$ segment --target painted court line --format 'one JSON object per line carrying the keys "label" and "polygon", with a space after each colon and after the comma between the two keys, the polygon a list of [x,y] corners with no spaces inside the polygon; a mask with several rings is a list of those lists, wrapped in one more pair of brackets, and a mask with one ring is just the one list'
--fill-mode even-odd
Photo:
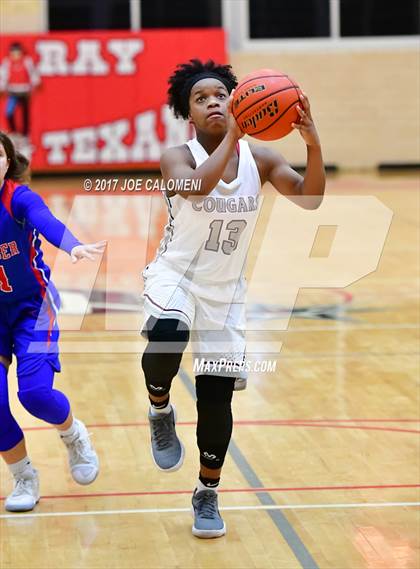
{"label": "painted court line", "polygon": [[[276,422],[272,423],[273,426],[299,427],[316,428],[338,429],[359,430],[383,431],[388,432],[408,433],[420,434],[420,430],[416,429],[409,429],[395,428],[374,426],[352,425],[343,425],[324,423],[312,423],[302,422],[300,423],[296,422],[289,424],[280,424]],[[261,426],[260,424],[255,426]]]}
{"label": "painted court line", "polygon": [[[326,491],[342,491],[365,490],[413,489],[420,488],[420,483],[411,484],[354,485],[328,486],[306,486],[276,487],[258,487],[258,486],[243,488],[222,488],[218,490],[219,494],[246,493],[260,494],[265,493],[313,491],[315,492]],[[154,491],[150,490],[125,492],[93,492],[77,494],[47,495],[42,495],[42,500],[67,499],[84,499],[104,497],[123,497],[158,496],[185,495],[191,495],[193,489],[170,490],[158,490]],[[4,500],[5,496],[0,496],[0,500]]]}
{"label": "painted court line", "polygon": [[[341,423],[411,423],[420,424],[420,418],[348,418],[344,419],[338,418],[303,418],[277,419],[271,419],[263,420],[259,419],[239,420],[234,421],[234,425],[248,425],[252,424],[259,425],[279,424],[292,425],[296,423],[309,423],[313,424],[326,423],[340,424]],[[133,422],[111,423],[97,423],[85,424],[89,428],[113,428],[136,427],[149,427],[149,421],[135,421]],[[22,427],[25,431],[46,430],[55,430],[55,427],[48,425],[42,426]],[[177,425],[196,425],[196,421],[177,421]]]}
{"label": "painted court line", "polygon": [[[390,323],[379,324],[359,323],[349,323],[344,321],[339,325],[329,325],[328,321],[325,326],[298,326],[274,331],[277,333],[288,333],[317,332],[344,332],[360,330],[400,330],[409,329],[416,330],[420,327],[418,323],[398,323],[394,324]],[[92,340],[96,333],[79,331],[63,330],[63,337],[67,340],[78,340],[86,338]],[[138,342],[143,340],[138,338],[138,330],[133,331],[118,331],[119,335],[134,339]],[[111,331],[101,331],[96,334],[97,338],[103,340],[107,337],[114,337],[115,333]],[[138,307],[135,307],[134,311],[137,315]],[[249,322],[254,322],[251,318]],[[256,331],[250,330],[251,333]]]}
{"label": "painted court line", "polygon": [[322,353],[312,352],[297,352],[289,354],[282,354],[279,359],[284,360],[309,359],[334,359],[339,360],[352,359],[361,360],[376,357],[394,357],[398,356],[405,357],[412,357],[420,355],[420,351],[412,351],[378,352],[370,351],[368,352],[347,352],[343,353],[329,352]]}
{"label": "painted court line", "polygon": [[[319,567],[299,535],[296,531],[283,512],[278,509],[274,511],[268,509],[267,513],[288,545],[303,569],[319,569]],[[264,485],[243,454],[232,437],[230,443],[228,452],[250,487],[263,487]],[[182,367],[179,368],[178,375],[189,393],[195,400],[195,387],[190,377]],[[275,502],[270,494],[266,492],[261,492],[256,495],[262,506],[275,505]]]}
{"label": "painted court line", "polygon": [[[354,421],[348,420],[342,420],[345,422],[354,424],[343,424],[338,420],[300,420],[296,419],[292,420],[279,420],[275,419],[269,420],[263,420],[251,419],[249,420],[238,420],[233,422],[235,427],[248,426],[264,427],[271,426],[294,428],[318,428],[379,431],[405,433],[420,434],[420,430],[416,429],[410,429],[398,427],[362,425],[363,420]],[[89,424],[85,426],[91,429],[142,427],[149,427],[149,424],[145,422],[134,422],[130,423]],[[51,426],[37,426],[31,427],[23,428],[24,431],[39,431],[56,430]],[[197,421],[179,421],[176,426],[195,426]],[[390,422],[412,422],[419,423],[419,421],[397,421],[387,421]],[[380,420],[375,421],[380,423]]]}
{"label": "painted court line", "polygon": [[[266,510],[270,511],[275,510],[297,510],[320,509],[337,509],[360,508],[379,508],[402,507],[420,507],[420,502],[382,502],[378,503],[355,503],[333,504],[313,504],[281,505],[232,506],[220,507],[220,511],[239,511]],[[117,515],[148,514],[177,513],[191,513],[191,508],[141,508],[137,509],[105,510],[58,512],[8,514],[1,514],[0,519],[17,519],[55,517],[96,516]]]}
{"label": "painted court line", "polygon": [[343,325],[302,327],[297,327],[289,328],[283,332],[289,333],[314,332],[343,332],[361,330],[397,330],[412,329],[416,330],[419,328],[419,324],[415,323],[387,324],[366,324],[362,323],[358,324],[350,324],[343,322]]}

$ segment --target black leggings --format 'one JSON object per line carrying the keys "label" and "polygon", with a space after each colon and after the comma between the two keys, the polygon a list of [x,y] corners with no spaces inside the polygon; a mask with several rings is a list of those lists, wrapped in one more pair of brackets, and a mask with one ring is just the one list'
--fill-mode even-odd
{"label": "black leggings", "polygon": [[[200,463],[207,468],[214,469],[222,468],[232,432],[232,418],[231,403],[235,379],[226,377],[203,375],[197,375],[196,380],[197,410],[198,414],[197,429],[197,442],[200,452]],[[169,393],[173,379],[178,372],[183,353],[189,341],[189,330],[184,323],[176,319],[156,319],[152,317],[147,322],[148,338],[149,342],[142,357],[142,366],[148,391],[150,395],[161,397]]]}
{"label": "black leggings", "polygon": [[186,325],[182,322],[176,319],[157,319],[151,316],[147,323],[147,333],[149,342],[142,356],[142,368],[145,376],[146,386],[150,394],[156,396],[160,397],[169,393],[173,379],[178,372],[183,353],[189,341],[189,331]]}
{"label": "black leggings", "polygon": [[226,377],[203,375],[198,375],[196,379],[197,409],[198,413],[197,430],[197,441],[200,452],[200,463],[210,469],[217,469],[222,467],[231,437],[233,424],[231,405],[235,379]]}

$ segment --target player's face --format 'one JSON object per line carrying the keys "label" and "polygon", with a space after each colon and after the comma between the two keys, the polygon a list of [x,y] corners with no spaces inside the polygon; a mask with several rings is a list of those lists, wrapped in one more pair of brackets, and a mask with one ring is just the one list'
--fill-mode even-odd
{"label": "player's face", "polygon": [[0,186],[3,184],[4,178],[8,169],[10,161],[8,158],[5,150],[3,144],[0,143]]}
{"label": "player's face", "polygon": [[23,52],[19,49],[13,49],[11,50],[10,51],[10,58],[14,61],[16,61],[22,58],[23,54]]}
{"label": "player's face", "polygon": [[189,100],[190,118],[197,130],[203,131],[216,134],[224,134],[227,128],[227,115],[228,111],[227,104],[229,97],[228,91],[223,83],[214,78],[207,78],[199,81],[192,87]]}

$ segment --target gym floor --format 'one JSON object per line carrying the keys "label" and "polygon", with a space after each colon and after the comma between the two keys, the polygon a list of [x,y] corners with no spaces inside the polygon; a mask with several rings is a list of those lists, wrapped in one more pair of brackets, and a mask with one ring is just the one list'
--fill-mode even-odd
{"label": "gym floor", "polygon": [[[62,372],[56,383],[69,397],[76,415],[86,422],[101,460],[101,473],[90,487],[76,487],[68,473],[65,450],[53,429],[27,414],[17,403],[14,364],[9,375],[12,408],[26,435],[30,455],[40,474],[42,499],[34,511],[26,514],[1,513],[0,569],[141,568],[376,569],[415,569],[419,567],[420,506],[418,290],[419,264],[419,213],[418,176],[403,174],[384,176],[370,173],[334,176],[328,178],[328,198],[347,198],[352,230],[341,239],[343,270],[360,259],[358,235],[364,232],[367,219],[382,218],[368,230],[385,244],[370,275],[348,279],[351,284],[295,277],[298,288],[282,287],[294,265],[283,251],[300,252],[299,222],[322,213],[322,209],[293,217],[296,207],[276,198],[268,186],[249,258],[249,358],[276,361],[276,371],[250,374],[247,390],[234,394],[234,432],[223,475],[219,501],[227,527],[227,536],[216,540],[199,540],[191,535],[190,499],[199,466],[195,440],[195,403],[191,354],[186,352],[171,395],[178,412],[178,432],[186,447],[186,460],[180,471],[166,475],[155,470],[150,454],[146,391],[138,359],[145,345],[138,332],[142,322],[140,272],[146,261],[153,257],[166,216],[163,198],[157,195],[85,194],[81,178],[35,179],[32,187],[42,194],[52,209],[83,241],[109,239],[106,262],[72,266],[65,254],[45,245],[46,257],[53,267],[53,277],[63,296],[61,347]],[[308,262],[327,262],[342,223],[321,215],[316,239],[303,236],[301,242],[313,244]],[[0,494],[3,499],[12,483],[3,463],[0,467]],[[360,222],[351,208],[358,202],[373,208],[367,216],[360,210]],[[276,208],[285,208],[284,223],[276,223]],[[368,202],[357,201],[371,195]]]}

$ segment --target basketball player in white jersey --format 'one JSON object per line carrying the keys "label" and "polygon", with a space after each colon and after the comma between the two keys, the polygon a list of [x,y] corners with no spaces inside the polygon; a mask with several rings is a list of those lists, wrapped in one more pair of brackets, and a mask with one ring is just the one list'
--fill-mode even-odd
{"label": "basketball player in white jersey", "polygon": [[307,147],[307,166],[304,178],[295,172],[281,155],[269,149],[242,141],[243,134],[231,113],[232,91],[238,83],[229,66],[193,60],[179,66],[169,80],[169,104],[176,116],[187,119],[194,125],[196,136],[186,144],[166,150],[161,158],[161,173],[170,191],[166,191],[169,219],[157,256],[144,270],[145,287],[144,292],[145,323],[143,333],[149,341],[141,360],[150,401],[149,419],[151,428],[152,456],[157,468],[167,472],[177,470],[183,463],[184,449],[175,431],[175,412],[169,398],[171,383],[178,371],[183,352],[191,339],[194,360],[201,366],[196,378],[197,410],[197,442],[200,454],[200,472],[192,500],[194,512],[193,535],[204,538],[218,537],[225,534],[226,528],[218,509],[217,492],[222,468],[232,432],[231,402],[236,380],[247,377],[243,367],[245,352],[245,282],[243,274],[247,251],[258,213],[258,197],[262,186],[267,180],[282,194],[293,200],[306,196],[300,204],[309,209],[317,209],[324,195],[325,177],[319,137],[313,122],[307,97],[301,95],[300,122],[293,125],[300,133]]}

